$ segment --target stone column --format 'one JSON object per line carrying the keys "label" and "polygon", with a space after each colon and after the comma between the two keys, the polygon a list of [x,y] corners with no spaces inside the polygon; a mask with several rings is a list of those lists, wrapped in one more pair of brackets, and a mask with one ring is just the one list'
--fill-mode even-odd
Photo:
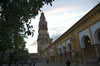
{"label": "stone column", "polygon": [[56,45],[54,48],[55,54],[55,62],[58,63],[58,53]]}
{"label": "stone column", "polygon": [[84,48],[81,49],[83,58],[83,63],[86,64],[86,60]]}
{"label": "stone column", "polygon": [[98,59],[99,55],[98,49],[96,45],[94,45],[96,52],[97,57]]}
{"label": "stone column", "polygon": [[100,63],[100,45],[99,44],[95,44],[94,46],[96,51],[96,55],[99,63]]}

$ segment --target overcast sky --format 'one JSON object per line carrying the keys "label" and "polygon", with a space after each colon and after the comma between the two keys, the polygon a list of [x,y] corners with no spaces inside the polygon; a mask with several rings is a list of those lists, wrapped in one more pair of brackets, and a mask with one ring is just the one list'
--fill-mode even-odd
{"label": "overcast sky", "polygon": [[[44,12],[46,20],[48,24],[48,31],[51,39],[52,38],[54,42],[58,37],[59,37],[65,32],[74,24],[79,20],[88,12],[99,3],[100,3],[100,0],[56,0],[52,3],[52,7],[49,5],[45,5],[42,9],[43,13]],[[38,29],[38,25],[40,17],[40,12],[39,15],[37,15],[35,19],[32,19],[32,24],[35,31],[34,34],[33,38],[32,36],[31,38],[30,35],[28,39],[24,39],[27,41],[26,48],[28,48],[29,52],[32,53],[36,53],[37,51],[37,45]]]}

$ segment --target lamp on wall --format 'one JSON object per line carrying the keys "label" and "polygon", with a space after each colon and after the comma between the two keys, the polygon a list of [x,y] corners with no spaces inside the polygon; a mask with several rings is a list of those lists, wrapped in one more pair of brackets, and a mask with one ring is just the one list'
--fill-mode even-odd
{"label": "lamp on wall", "polygon": [[90,40],[88,40],[88,43],[90,43]]}

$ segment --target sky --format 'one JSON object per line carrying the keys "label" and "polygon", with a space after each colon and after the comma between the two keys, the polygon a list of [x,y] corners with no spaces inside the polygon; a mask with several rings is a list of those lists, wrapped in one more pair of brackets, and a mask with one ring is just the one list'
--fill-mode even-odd
{"label": "sky", "polygon": [[[41,9],[44,13],[46,20],[48,24],[48,31],[50,38],[54,39],[53,40],[53,42],[58,38],[65,32],[74,24],[78,21],[87,13],[94,7],[99,3],[100,3],[100,0],[56,0],[52,2],[52,6],[48,5],[44,5],[42,9]],[[27,43],[26,44],[26,48],[28,48],[29,53],[37,53],[37,43],[38,31],[38,27],[40,16],[41,11],[36,17],[35,19],[33,18],[31,19],[32,23],[31,23],[33,26],[34,31],[35,29],[34,35],[33,37],[29,36],[29,37],[25,39]]]}

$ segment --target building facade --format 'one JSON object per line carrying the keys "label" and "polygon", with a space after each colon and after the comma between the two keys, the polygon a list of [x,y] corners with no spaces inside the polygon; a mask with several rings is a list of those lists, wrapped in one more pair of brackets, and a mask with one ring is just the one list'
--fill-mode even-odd
{"label": "building facade", "polygon": [[90,11],[82,18],[67,31],[62,35],[55,41],[51,44],[44,50],[42,54],[42,58],[45,60],[47,57],[49,60],[49,61],[58,63],[62,63],[67,61],[68,59],[72,62],[71,63],[75,64],[73,63],[82,64],[96,64],[100,62],[100,3]]}
{"label": "building facade", "polygon": [[39,24],[38,27],[39,25],[38,36],[37,42],[38,44],[38,49],[39,57],[43,58],[41,56],[41,55],[44,49],[45,49],[51,44],[51,40],[49,36],[48,31],[47,22],[43,12],[42,11],[40,18]]}

